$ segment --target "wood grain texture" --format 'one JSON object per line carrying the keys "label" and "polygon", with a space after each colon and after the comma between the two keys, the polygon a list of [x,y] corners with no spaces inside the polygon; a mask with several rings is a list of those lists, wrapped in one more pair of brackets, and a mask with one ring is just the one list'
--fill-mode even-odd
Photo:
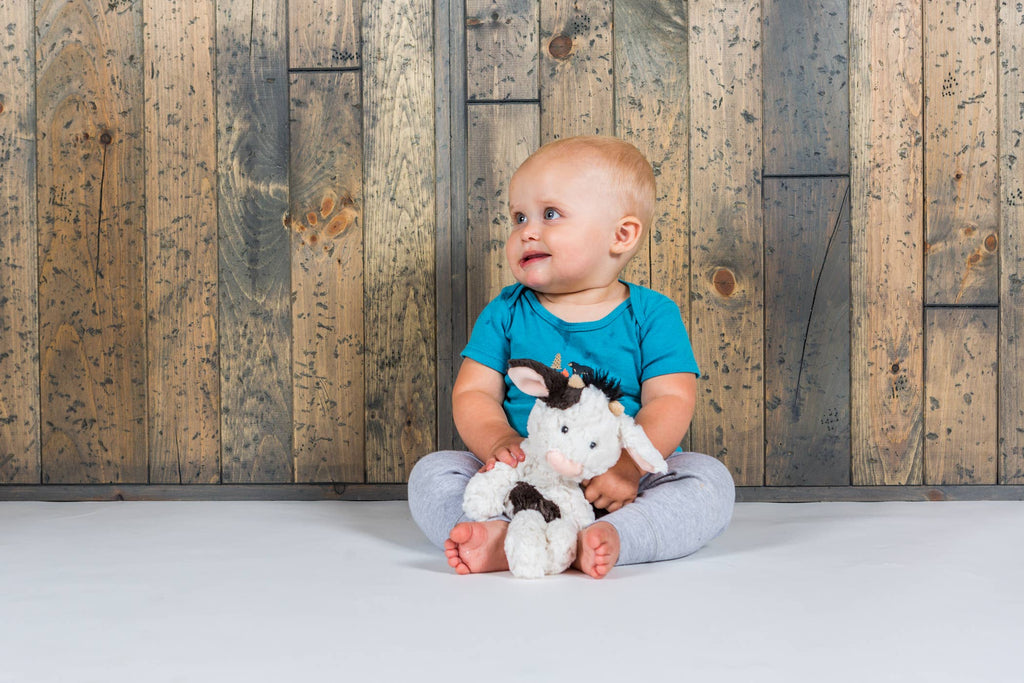
{"label": "wood grain texture", "polygon": [[848,485],[850,481],[850,378],[849,181],[843,178],[805,178],[797,179],[765,179],[765,304],[766,486]]}
{"label": "wood grain texture", "polygon": [[542,144],[561,137],[592,134],[613,134],[615,130],[613,69],[612,0],[542,0],[540,17],[540,83]]}
{"label": "wood grain texture", "polygon": [[142,41],[142,4],[110,3],[105,0],[41,1],[36,8],[37,54],[37,101],[39,256],[39,326],[41,357],[42,482],[47,483],[130,483],[147,481],[146,315]]}
{"label": "wood grain texture", "polygon": [[502,287],[515,283],[505,256],[505,243],[512,228],[508,207],[508,185],[515,170],[539,145],[539,107],[535,104],[486,105],[482,104],[469,107],[468,126],[468,187],[467,282],[469,333],[482,308],[501,291]]}
{"label": "wood grain texture", "polygon": [[921,5],[895,0],[851,0],[851,242],[852,352],[851,418],[854,485],[918,484],[922,479],[923,318],[922,111]]}
{"label": "wood grain texture", "polygon": [[35,59],[33,3],[9,3],[0,4],[0,27],[5,27],[6,33],[0,43],[0,184],[0,484],[31,484],[40,482],[38,317],[37,308],[37,256],[35,114]]}
{"label": "wood grain texture", "polygon": [[689,78],[691,97],[691,195],[692,341],[703,375],[699,384],[699,402],[692,428],[694,449],[716,456],[728,466],[739,486],[763,484],[764,449],[763,376],[763,247],[761,180],[762,165],[761,6],[759,2],[697,0],[689,4],[690,42]]}
{"label": "wood grain texture", "polygon": [[925,396],[924,484],[932,485],[995,484],[997,479],[997,381],[998,313],[997,309],[926,308],[926,341]]}
{"label": "wood grain texture", "polygon": [[534,0],[465,0],[466,80],[466,96],[468,100],[535,100],[539,97],[538,72],[539,51],[538,40],[538,17],[540,4]]}
{"label": "wood grain texture", "polygon": [[1024,484],[1024,382],[1021,378],[1021,370],[1024,366],[1024,5],[1016,0],[999,0],[999,77],[1001,238],[1000,255],[999,434],[999,484]]}
{"label": "wood grain texture", "polygon": [[162,19],[145,24],[145,93],[147,228],[150,483],[207,484],[220,482],[220,397],[217,322],[218,289],[216,175],[217,167],[214,80],[215,9],[208,0],[145,0],[142,12]]}
{"label": "wood grain texture", "polygon": [[657,186],[657,205],[652,225],[645,226],[644,243],[624,273],[625,279],[654,288],[674,299],[681,309],[684,320],[689,320],[689,230],[688,211],[689,171],[688,25],[686,4],[672,1],[648,2],[625,0],[615,4],[615,87],[616,135],[636,145],[647,157],[655,171]]}
{"label": "wood grain texture", "polygon": [[927,198],[926,225],[925,304],[998,304],[998,226],[999,222],[998,177],[998,117],[996,31],[996,4],[974,0],[937,0],[924,3],[924,64],[926,140],[924,150],[925,183]]}
{"label": "wood grain texture", "polygon": [[220,321],[222,389],[222,474],[224,483],[293,482],[290,280],[290,233],[281,223],[288,210],[288,86],[286,62],[286,17],[284,0],[220,0],[217,9],[217,76],[219,209]]}
{"label": "wood grain texture", "polygon": [[433,450],[436,431],[435,280],[435,163],[431,3],[424,0],[384,0],[365,19],[363,37],[363,78],[365,210],[366,298],[366,351],[369,364],[366,376],[366,450],[368,482],[404,482],[416,459]]}
{"label": "wood grain texture", "polygon": [[360,44],[361,0],[288,0],[288,25],[291,33],[288,43],[290,68],[355,68],[360,66]]}
{"label": "wood grain texture", "polygon": [[764,123],[765,173],[769,175],[820,174],[844,174],[849,172],[849,64],[848,21],[849,0],[764,0],[764,84],[765,100]]}
{"label": "wood grain texture", "polygon": [[305,73],[291,75],[290,224],[292,231],[292,309],[294,393],[294,454],[297,482],[361,482],[364,478],[363,438],[364,430],[363,306],[362,163],[362,119],[358,73]]}

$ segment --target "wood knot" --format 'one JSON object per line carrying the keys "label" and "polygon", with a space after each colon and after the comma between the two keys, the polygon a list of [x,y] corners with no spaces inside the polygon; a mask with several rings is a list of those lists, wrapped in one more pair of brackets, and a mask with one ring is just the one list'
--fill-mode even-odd
{"label": "wood knot", "polygon": [[721,295],[725,297],[731,296],[734,292],[736,288],[736,283],[734,274],[729,270],[725,268],[720,268],[713,275],[712,281],[716,291]]}
{"label": "wood knot", "polygon": [[552,57],[556,59],[564,59],[568,57],[572,50],[573,42],[569,36],[563,34],[553,37],[549,45],[549,52]]}
{"label": "wood knot", "polygon": [[891,369],[892,374],[897,374],[899,373],[901,368],[900,367],[899,363],[893,363],[891,366],[890,371]]}
{"label": "wood knot", "polygon": [[998,239],[997,235],[993,233],[987,236],[984,241],[984,246],[988,251],[993,253],[997,250],[998,244]]}
{"label": "wood knot", "polygon": [[100,137],[100,142],[104,145],[109,145],[112,141],[112,137],[109,132],[103,132]]}

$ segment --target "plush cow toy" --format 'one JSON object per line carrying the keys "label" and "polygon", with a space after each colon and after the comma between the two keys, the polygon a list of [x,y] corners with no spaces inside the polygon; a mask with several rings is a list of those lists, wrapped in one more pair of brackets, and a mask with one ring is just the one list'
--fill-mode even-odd
{"label": "plush cow toy", "polygon": [[509,375],[514,384],[527,395],[539,397],[528,417],[528,437],[522,444],[526,460],[514,468],[498,461],[491,470],[474,474],[465,489],[463,509],[469,517],[480,522],[506,513],[510,519],[504,546],[512,574],[522,578],[535,578],[564,571],[575,559],[578,532],[595,521],[594,510],[584,496],[579,482],[604,473],[615,464],[624,448],[644,472],[667,472],[665,460],[617,400],[622,395],[617,383],[587,368],[573,367],[580,372],[569,377],[559,371],[532,360],[514,359],[509,362]]}

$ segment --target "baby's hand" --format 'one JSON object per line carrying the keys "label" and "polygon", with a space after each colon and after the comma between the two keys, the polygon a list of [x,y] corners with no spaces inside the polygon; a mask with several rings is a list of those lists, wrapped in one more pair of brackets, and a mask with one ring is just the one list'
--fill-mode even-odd
{"label": "baby's hand", "polygon": [[478,471],[483,472],[491,470],[497,462],[502,462],[514,468],[521,462],[525,461],[525,454],[521,447],[522,437],[517,435],[498,444],[492,451],[490,455],[485,461],[484,466]]}
{"label": "baby's hand", "polygon": [[615,465],[605,473],[583,482],[585,499],[596,508],[613,512],[636,499],[639,482],[644,474],[627,454],[623,454]]}

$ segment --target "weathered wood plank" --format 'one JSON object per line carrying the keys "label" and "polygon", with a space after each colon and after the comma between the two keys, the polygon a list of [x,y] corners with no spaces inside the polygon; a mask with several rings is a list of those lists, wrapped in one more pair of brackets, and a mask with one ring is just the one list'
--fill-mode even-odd
{"label": "weathered wood plank", "polygon": [[927,399],[924,422],[924,483],[930,485],[995,484],[997,477],[997,381],[998,313],[997,309],[926,308],[926,341],[925,394]]}
{"label": "weathered wood plank", "polygon": [[286,17],[284,0],[219,0],[217,11],[217,78],[219,201],[220,325],[222,386],[222,480],[227,483],[293,482],[290,293],[290,234],[281,223],[288,209],[288,86],[286,62]]}
{"label": "weathered wood plank", "polygon": [[290,68],[351,68],[360,66],[360,42],[361,0],[288,0],[288,25],[290,29],[290,39],[288,43]]}
{"label": "weathered wood plank", "polygon": [[0,161],[4,169],[0,173],[0,484],[31,484],[40,482],[38,317],[37,310],[37,258],[35,114],[35,81],[34,8],[32,3],[3,3],[0,7],[0,25],[6,32],[0,44]]}
{"label": "weathered wood plank", "polygon": [[362,124],[358,73],[304,73],[291,75],[290,226],[293,230],[292,307],[294,394],[294,454],[297,482],[362,482],[364,477],[363,438],[364,409],[363,328],[362,163]]}
{"label": "weathered wood plank", "polygon": [[460,0],[437,0],[435,4],[434,47],[437,58],[434,65],[435,150],[436,158],[435,205],[436,215],[435,264],[437,375],[436,397],[437,413],[437,449],[461,448],[452,417],[451,400],[454,383],[461,359],[459,353],[466,343],[466,226],[468,217],[463,209],[466,205],[466,161],[467,109],[465,99],[467,76],[465,68],[466,58],[465,3]]}
{"label": "weathered wood plank", "polygon": [[594,134],[613,134],[615,130],[614,113],[613,50],[612,20],[613,0],[541,0],[541,43],[540,82],[542,142],[575,135]]}
{"label": "weathered wood plank", "polygon": [[144,0],[143,13],[162,18],[145,24],[146,157],[150,464],[150,483],[205,484],[220,482],[220,398],[217,323],[218,278],[217,251],[216,144],[214,78],[215,10],[209,0]]}
{"label": "weathered wood plank", "polygon": [[407,487],[403,484],[292,484],[261,485],[257,484],[191,485],[151,485],[16,485],[0,486],[0,501],[45,501],[62,502],[85,501],[200,501],[204,500],[229,501],[315,501],[325,500],[370,501],[407,500]]}
{"label": "weathered wood plank", "polygon": [[1024,500],[1024,486],[998,486],[976,485],[948,486],[906,486],[783,487],[736,487],[736,502],[762,502],[785,503],[822,502],[870,502],[903,501],[911,502]]}
{"label": "weathered wood plank", "polygon": [[927,190],[925,277],[925,302],[929,304],[998,304],[998,226],[999,222],[998,177],[998,117],[996,31],[996,4],[977,0],[935,0],[924,3],[924,63],[926,143],[924,149],[925,186]]}
{"label": "weathered wood plank", "polygon": [[37,4],[37,100],[39,256],[39,326],[41,357],[42,482],[47,483],[112,483],[146,482],[147,476],[144,152],[143,145],[142,4],[110,3],[105,0],[56,0]]}
{"label": "weathered wood plank", "polygon": [[651,286],[674,299],[680,307],[685,320],[689,320],[689,237],[688,206],[689,160],[688,155],[689,123],[687,20],[686,4],[667,0],[652,2],[637,0],[621,0],[615,4],[615,91],[616,135],[634,144],[645,154],[655,170],[658,192],[658,201],[653,223],[647,226],[643,246],[624,273],[625,278],[642,285]]}
{"label": "weathered wood plank", "polygon": [[1000,269],[999,420],[1000,424],[999,443],[1000,451],[999,484],[1024,484],[1024,382],[1020,373],[1024,365],[1024,4],[1013,0],[1001,0],[999,6],[1000,167],[1001,228]]}
{"label": "weathered wood plank", "polygon": [[436,316],[433,290],[435,283],[435,167],[432,32],[432,3],[425,0],[384,0],[365,19],[363,37],[363,75],[365,212],[364,216],[366,311],[366,450],[368,482],[403,482],[416,459],[433,449],[436,431]]}
{"label": "weathered wood plank", "polygon": [[849,64],[848,20],[849,0],[764,0],[764,91],[766,95],[764,118],[765,173],[769,175],[818,174],[844,174],[849,172]]}
{"label": "weathered wood plank", "polygon": [[[118,501],[207,500],[230,501],[270,500],[297,501],[336,500],[368,501],[406,500],[408,488],[403,484],[359,484],[353,485],[289,484],[285,485],[182,485],[94,485],[62,486],[16,485],[0,486],[0,501]],[[916,502],[988,500],[1024,501],[1024,485],[963,485],[959,486],[894,486],[860,487],[851,486],[821,487],[803,486],[787,487],[744,486],[735,488],[737,502],[797,503],[834,501],[857,502],[910,501]]]}
{"label": "weathered wood plank", "polygon": [[539,3],[532,0],[465,0],[466,74],[466,95],[468,100],[534,100],[538,98],[538,63],[539,59],[538,30]]}
{"label": "weathered wood plank", "polygon": [[703,374],[700,384],[700,400],[692,428],[694,448],[724,460],[739,485],[763,484],[764,448],[763,381],[763,252],[761,180],[762,163],[761,4],[756,2],[698,0],[690,3],[690,48],[689,77],[691,96],[691,196],[692,340]]}
{"label": "weathered wood plank", "polygon": [[922,472],[923,311],[922,254],[923,229],[922,202],[923,187],[921,122],[922,112],[921,5],[895,0],[851,0],[851,286],[852,306],[851,419],[854,485],[920,484]]}
{"label": "weathered wood plank", "polygon": [[766,486],[844,485],[850,482],[850,433],[849,410],[850,380],[849,181],[842,178],[807,178],[799,179],[765,179],[765,304]]}
{"label": "weathered wood plank", "polygon": [[468,126],[468,180],[467,287],[468,333],[483,307],[500,292],[501,288],[515,282],[509,270],[505,253],[505,242],[512,228],[508,210],[508,186],[515,169],[539,146],[539,107],[535,104],[514,104],[492,105],[481,104],[469,107]]}

